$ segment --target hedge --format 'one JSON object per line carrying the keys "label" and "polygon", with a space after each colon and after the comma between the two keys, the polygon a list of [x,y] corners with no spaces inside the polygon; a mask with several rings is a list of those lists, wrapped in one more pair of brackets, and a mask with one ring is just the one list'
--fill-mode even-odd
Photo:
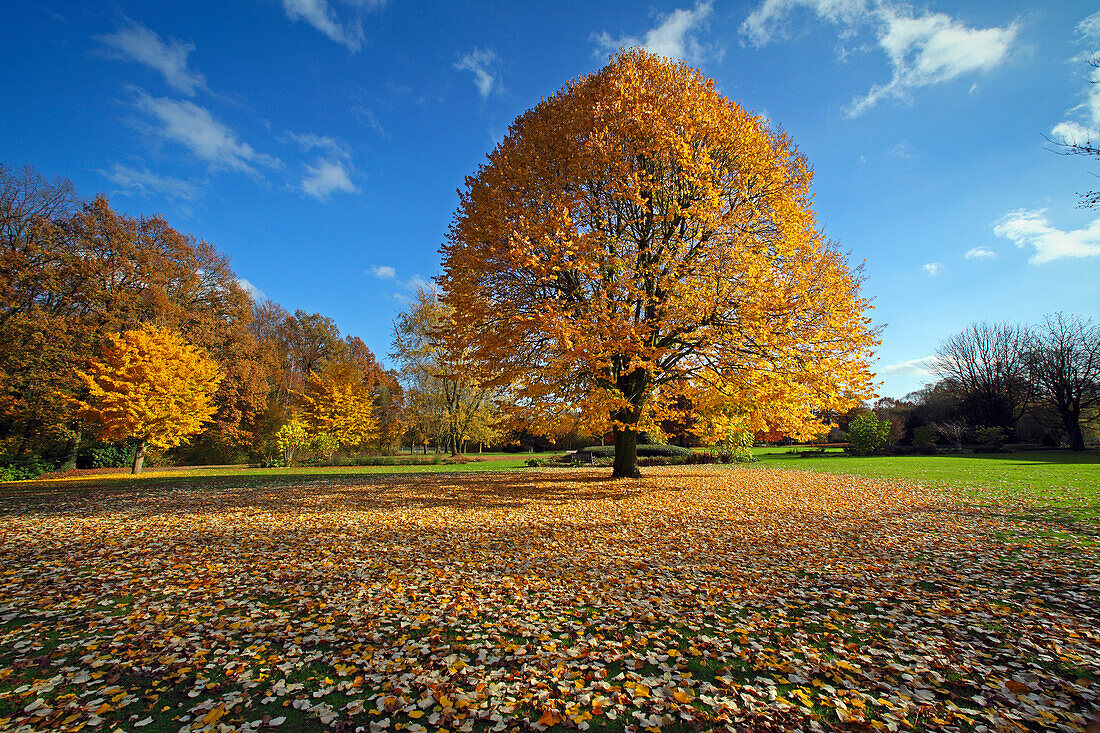
{"label": "hedge", "polygon": [[[679,446],[656,444],[638,444],[637,453],[638,458],[649,457],[686,457],[692,454],[691,450]],[[581,449],[581,451],[591,453],[594,458],[613,458],[615,454],[615,446],[592,446]]]}

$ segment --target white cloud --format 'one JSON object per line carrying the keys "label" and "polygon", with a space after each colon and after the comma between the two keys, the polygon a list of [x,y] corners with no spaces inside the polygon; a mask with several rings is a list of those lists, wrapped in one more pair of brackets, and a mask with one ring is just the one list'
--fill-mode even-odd
{"label": "white cloud", "polygon": [[1046,217],[1046,210],[1020,210],[1009,213],[996,223],[993,233],[1014,242],[1020,248],[1033,247],[1035,251],[1029,260],[1030,264],[1038,265],[1064,258],[1082,258],[1100,256],[1100,218],[1096,219],[1085,228],[1067,232],[1053,227]]}
{"label": "white cloud", "polygon": [[156,132],[163,138],[180,144],[206,163],[212,170],[227,169],[258,176],[257,165],[278,169],[282,164],[278,158],[258,152],[247,143],[241,142],[234,131],[214,118],[208,110],[189,101],[152,97],[139,89],[137,107],[152,117],[157,123]]}
{"label": "white cloud", "polygon": [[100,171],[107,179],[119,186],[128,193],[136,193],[146,197],[153,194],[159,194],[171,199],[194,201],[201,197],[202,189],[194,183],[180,179],[155,173],[143,166],[139,169],[115,163],[110,171]]}
{"label": "white cloud", "polygon": [[309,152],[313,150],[320,150],[334,157],[349,159],[351,155],[350,149],[347,144],[327,136],[321,136],[310,133],[295,133],[288,131],[286,134],[287,138],[299,144],[304,152]]}
{"label": "white cloud", "polygon": [[1077,33],[1085,40],[1100,40],[1100,10],[1086,17],[1079,22],[1076,27]]}
{"label": "white cloud", "polygon": [[266,294],[252,283],[246,279],[237,277],[237,281],[241,288],[248,292],[254,301],[259,302],[267,299]]}
{"label": "white cloud", "polygon": [[420,274],[414,274],[403,284],[406,289],[412,291],[423,289],[429,292],[437,292],[438,288],[435,283],[422,277]]}
{"label": "white cloud", "polygon": [[705,30],[709,18],[713,12],[713,0],[699,0],[692,9],[677,9],[666,15],[658,15],[658,24],[646,31],[644,39],[631,36],[613,38],[605,31],[591,37],[603,51],[613,52],[624,47],[643,46],[652,53],[672,59],[700,63],[712,58],[720,59],[724,53],[720,46],[701,43],[698,38],[699,30]]}
{"label": "white cloud", "polygon": [[967,259],[987,259],[994,258],[997,256],[995,251],[981,246],[973,248],[966,252],[965,257]]}
{"label": "white cloud", "polygon": [[[1067,110],[1065,119],[1054,126],[1051,131],[1053,141],[1067,145],[1086,145],[1100,143],[1100,68],[1093,68],[1080,95],[1081,102]],[[1077,30],[1082,43],[1100,42],[1100,11],[1087,17],[1078,23]],[[1070,59],[1077,73],[1080,66],[1092,60],[1098,51],[1094,48]]]}
{"label": "white cloud", "polygon": [[884,99],[891,98],[909,101],[914,89],[948,82],[966,74],[991,71],[1001,66],[1007,58],[1017,38],[1019,27],[1015,22],[1002,27],[972,28],[947,14],[926,12],[918,14],[908,5],[889,0],[870,2],[866,0],[763,0],[741,25],[741,33],[753,44],[759,46],[788,35],[790,16],[799,10],[807,10],[823,21],[841,26],[841,38],[852,38],[867,30],[874,34],[878,46],[888,57],[892,70],[890,82],[875,85],[864,95],[855,97],[847,110],[848,116],[858,116]]}
{"label": "white cloud", "polygon": [[1054,141],[1068,145],[1078,145],[1087,146],[1094,140],[1100,141],[1100,131],[1073,121],[1064,121],[1052,127],[1052,136]]}
{"label": "white cloud", "polygon": [[931,376],[930,366],[935,360],[935,356],[928,356],[888,365],[883,367],[879,371],[880,374],[887,375],[885,374],[904,376]]}
{"label": "white cloud", "polygon": [[854,25],[871,11],[866,0],[764,0],[749,15],[741,26],[741,33],[746,36],[753,45],[762,46],[772,41],[789,37],[789,28],[788,15],[801,8],[809,9],[828,22],[850,26]]}
{"label": "white cloud", "polygon": [[375,113],[368,107],[362,104],[353,106],[352,111],[362,118],[365,124],[381,136],[388,137],[388,134]]}
{"label": "white cloud", "polygon": [[[348,21],[341,21],[335,12],[326,0],[282,0],[283,9],[290,20],[305,22],[333,41],[345,46],[354,53],[361,48],[364,37],[361,18],[358,14]],[[360,3],[358,7],[377,7],[383,3]]]}
{"label": "white cloud", "polygon": [[286,138],[298,144],[304,152],[317,151],[321,154],[315,158],[313,165],[306,165],[306,172],[299,184],[301,191],[324,202],[333,192],[359,193],[359,189],[352,183],[351,176],[355,171],[351,158],[351,150],[347,144],[331,137],[307,133],[295,133],[287,131]]}
{"label": "white cloud", "polygon": [[931,276],[935,276],[939,274],[943,269],[942,263],[936,262],[931,262],[923,265],[923,270]]}
{"label": "white cloud", "polygon": [[465,55],[458,61],[453,64],[455,69],[473,72],[475,85],[481,97],[485,99],[494,91],[501,92],[500,71],[500,60],[492,49],[476,49]]}
{"label": "white cloud", "polygon": [[335,160],[318,159],[315,165],[306,165],[306,174],[300,183],[300,189],[306,194],[322,201],[327,200],[328,196],[334,192],[357,193],[360,191],[350,179],[350,165],[343,161]]}
{"label": "white cloud", "polygon": [[103,52],[113,58],[135,61],[160,72],[168,85],[189,96],[193,96],[195,91],[207,88],[203,75],[188,68],[188,56],[195,48],[194,44],[180,42],[174,39],[163,40],[156,32],[139,23],[131,23],[111,33],[97,38],[104,46]]}
{"label": "white cloud", "polygon": [[[401,280],[397,278],[397,273],[394,267],[386,265],[373,266],[366,272],[382,280],[392,280],[403,289],[410,292],[414,292],[421,289],[431,292],[440,292],[437,284],[417,273],[412,274],[407,280]],[[407,297],[400,293],[394,293],[393,298],[407,302]]]}

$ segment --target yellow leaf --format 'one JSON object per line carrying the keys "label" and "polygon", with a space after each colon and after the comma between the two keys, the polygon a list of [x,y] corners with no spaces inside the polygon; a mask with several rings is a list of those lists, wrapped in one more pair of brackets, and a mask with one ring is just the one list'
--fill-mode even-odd
{"label": "yellow leaf", "polygon": [[226,709],[220,705],[211,710],[202,718],[202,722],[206,725],[211,725],[215,723],[219,720],[226,714]]}

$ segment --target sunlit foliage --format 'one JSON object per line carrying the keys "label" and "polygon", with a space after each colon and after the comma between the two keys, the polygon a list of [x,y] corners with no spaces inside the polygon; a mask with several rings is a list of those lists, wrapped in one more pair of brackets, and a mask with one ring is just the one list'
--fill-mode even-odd
{"label": "sunlit foliage", "polygon": [[811,168],[787,136],[725,97],[699,72],[636,49],[624,51],[601,70],[576,80],[516,119],[505,138],[467,183],[444,250],[444,301],[455,310],[453,338],[470,346],[469,358],[483,381],[511,384],[532,416],[541,415],[548,427],[582,402],[596,402],[611,418],[618,448],[614,475],[636,475],[634,448],[637,425],[649,409],[659,422],[662,410],[686,392],[709,392],[706,402],[738,405],[750,429],[775,428],[797,437],[820,431],[819,412],[844,409],[871,394],[868,352],[875,343],[857,278],[836,248],[825,241],[810,205]]}
{"label": "sunlit foliage", "polygon": [[88,393],[86,399],[73,401],[79,418],[98,426],[101,437],[116,441],[135,439],[139,444],[133,470],[140,473],[146,447],[170,448],[178,445],[197,433],[212,419],[217,409],[213,399],[222,378],[218,365],[201,350],[188,344],[176,334],[166,329],[148,325],[111,338],[102,350],[101,358],[90,362],[86,370],[75,371]]}

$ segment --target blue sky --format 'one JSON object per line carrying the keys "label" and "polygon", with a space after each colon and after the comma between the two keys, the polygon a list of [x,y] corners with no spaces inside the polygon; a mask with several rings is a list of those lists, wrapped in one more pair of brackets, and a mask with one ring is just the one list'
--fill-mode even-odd
{"label": "blue sky", "polygon": [[228,254],[238,275],[279,304],[332,315],[345,333],[360,335],[383,360],[389,348],[392,318],[418,284],[439,273],[439,250],[464,181],[522,112],[569,80],[598,68],[621,45],[637,44],[689,62],[716,79],[723,93],[787,130],[815,167],[815,208],[827,233],[863,265],[876,323],[885,324],[878,368],[887,395],[900,396],[930,380],[925,362],[940,340],[977,319],[1034,321],[1058,309],[1100,319],[1100,210],[1077,208],[1077,194],[1099,186],[1100,161],[1054,154],[1043,137],[1083,138],[1100,128],[1100,84],[1090,85],[1085,57],[1100,49],[1100,14],[1091,2],[902,3],[891,0],[754,0],[750,2],[406,2],[402,0],[264,0],[180,3],[16,1],[6,4],[0,38],[4,111],[0,118],[0,161],[71,178],[83,194],[107,193],[116,207],[131,214],[158,212]]}

